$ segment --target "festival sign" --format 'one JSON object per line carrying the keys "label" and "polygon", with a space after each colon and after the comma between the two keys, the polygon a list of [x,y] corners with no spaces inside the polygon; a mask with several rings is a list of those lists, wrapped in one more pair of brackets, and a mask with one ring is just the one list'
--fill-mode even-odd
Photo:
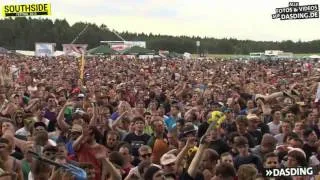
{"label": "festival sign", "polygon": [[2,9],[2,15],[5,17],[10,17],[29,16],[44,16],[51,15],[51,4],[47,3],[42,3],[40,4],[22,4],[8,5],[4,5]]}
{"label": "festival sign", "polygon": [[57,44],[54,43],[35,43],[35,56],[41,57],[42,56],[51,57],[49,56],[54,56],[55,49],[55,45]]}
{"label": "festival sign", "polygon": [[86,50],[88,45],[86,44],[63,44],[62,47],[63,45],[63,50],[66,56],[67,55],[81,54],[85,54]]}

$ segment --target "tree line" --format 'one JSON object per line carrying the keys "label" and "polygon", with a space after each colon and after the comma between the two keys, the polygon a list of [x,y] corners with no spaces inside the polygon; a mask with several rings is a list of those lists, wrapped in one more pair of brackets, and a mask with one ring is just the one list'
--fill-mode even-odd
{"label": "tree line", "polygon": [[[266,50],[282,50],[287,52],[300,53],[317,53],[320,49],[320,40],[305,42],[300,41],[296,42],[291,41],[291,40],[279,42],[273,41],[263,41],[241,40],[230,38],[219,39],[213,38],[207,38],[180,36],[178,37],[172,36],[140,33],[118,32],[125,40],[132,41],[146,41],[147,47],[148,49],[157,50],[165,50],[174,51],[180,53],[186,52],[193,53],[201,52],[202,53],[229,54],[247,54],[251,52],[263,52]],[[47,19],[37,19],[21,17],[17,18],[8,18],[0,20],[0,46],[9,49],[34,50],[35,44],[37,42],[43,42],[56,43],[56,50],[62,50],[62,44],[68,44],[82,31],[87,24],[80,22],[76,23],[71,26],[65,19],[58,19],[54,21]],[[88,44],[88,49],[98,46],[101,40],[105,40],[116,41],[120,40],[105,24],[98,26],[96,24],[90,23],[85,33],[81,35],[75,43],[80,43]],[[197,50],[196,41],[201,41],[201,46]]]}

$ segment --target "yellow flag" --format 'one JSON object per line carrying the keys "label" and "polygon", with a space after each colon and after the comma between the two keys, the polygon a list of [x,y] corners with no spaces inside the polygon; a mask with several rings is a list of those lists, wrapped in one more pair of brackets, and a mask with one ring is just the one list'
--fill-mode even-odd
{"label": "yellow flag", "polygon": [[84,77],[84,73],[85,59],[83,53],[81,58],[80,73],[80,78],[83,82]]}

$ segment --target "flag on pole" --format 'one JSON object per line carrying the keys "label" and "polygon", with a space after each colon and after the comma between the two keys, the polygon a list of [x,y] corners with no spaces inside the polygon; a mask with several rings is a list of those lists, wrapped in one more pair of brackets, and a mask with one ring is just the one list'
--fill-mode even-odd
{"label": "flag on pole", "polygon": [[84,76],[84,72],[85,60],[83,52],[82,54],[80,64],[80,78],[83,83]]}

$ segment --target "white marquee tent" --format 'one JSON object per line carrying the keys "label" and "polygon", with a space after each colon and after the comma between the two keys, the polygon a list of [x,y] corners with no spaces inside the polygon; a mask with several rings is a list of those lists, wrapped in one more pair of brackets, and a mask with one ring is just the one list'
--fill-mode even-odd
{"label": "white marquee tent", "polygon": [[320,56],[318,55],[312,55],[310,56],[309,57],[309,58],[314,59],[320,59]]}

